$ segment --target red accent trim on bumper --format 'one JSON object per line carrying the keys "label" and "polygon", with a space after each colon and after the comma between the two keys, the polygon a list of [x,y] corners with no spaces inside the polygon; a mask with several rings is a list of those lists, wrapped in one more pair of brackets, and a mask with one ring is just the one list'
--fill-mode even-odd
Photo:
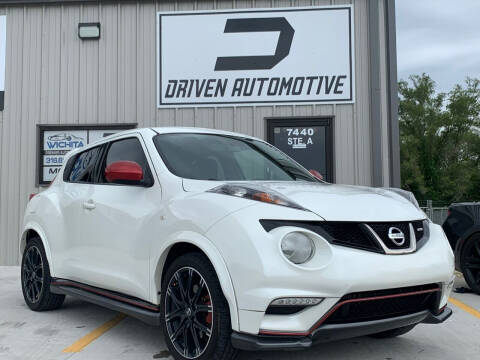
{"label": "red accent trim on bumper", "polygon": [[323,317],[306,332],[293,332],[285,331],[265,330],[261,329],[258,333],[262,335],[293,336],[307,336],[312,334],[316,329],[322,325],[324,321],[334,313],[339,308],[345,304],[349,303],[371,301],[377,300],[394,298],[417,295],[421,294],[437,292],[441,290],[439,286],[438,288],[405,293],[399,294],[389,295],[374,297],[370,297],[355,299],[346,300],[338,303],[331,308]]}

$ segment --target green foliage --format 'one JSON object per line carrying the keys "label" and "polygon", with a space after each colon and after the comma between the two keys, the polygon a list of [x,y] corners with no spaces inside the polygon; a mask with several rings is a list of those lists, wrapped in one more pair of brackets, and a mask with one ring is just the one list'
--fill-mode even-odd
{"label": "green foliage", "polygon": [[399,109],[400,125],[401,161],[402,188],[413,192],[418,199],[429,199],[447,203],[463,201],[480,201],[480,80],[468,78],[463,86],[458,84],[448,94],[436,92],[435,83],[427,74],[410,76],[409,81],[399,81],[400,103]]}

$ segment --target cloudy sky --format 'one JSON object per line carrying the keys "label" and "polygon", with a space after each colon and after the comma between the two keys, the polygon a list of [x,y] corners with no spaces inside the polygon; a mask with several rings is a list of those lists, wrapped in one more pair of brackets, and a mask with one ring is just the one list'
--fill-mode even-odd
{"label": "cloudy sky", "polygon": [[424,72],[428,74],[437,82],[439,91],[449,91],[455,84],[463,82],[467,76],[480,78],[480,0],[396,0],[398,68],[399,79],[407,79],[410,74],[420,74]]}

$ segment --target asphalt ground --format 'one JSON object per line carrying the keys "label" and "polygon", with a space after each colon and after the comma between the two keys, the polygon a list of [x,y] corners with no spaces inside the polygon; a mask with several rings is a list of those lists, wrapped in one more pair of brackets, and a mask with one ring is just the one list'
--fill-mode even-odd
{"label": "asphalt ground", "polygon": [[[20,271],[18,267],[0,267],[0,359],[18,360],[37,359],[47,360],[58,359],[88,360],[97,359],[133,360],[172,359],[167,350],[160,328],[150,326],[130,317],[69,297],[62,308],[55,311],[40,313],[30,311],[24,303],[20,283]],[[441,325],[420,325],[406,335],[397,338],[380,340],[367,337],[363,337],[319,345],[309,350],[294,352],[241,352],[239,360],[328,359],[370,359],[389,360],[406,359],[410,360],[419,359],[480,360],[480,296],[467,293],[453,293],[449,305],[454,311],[453,316]],[[466,286],[462,277],[458,275],[455,287]]]}

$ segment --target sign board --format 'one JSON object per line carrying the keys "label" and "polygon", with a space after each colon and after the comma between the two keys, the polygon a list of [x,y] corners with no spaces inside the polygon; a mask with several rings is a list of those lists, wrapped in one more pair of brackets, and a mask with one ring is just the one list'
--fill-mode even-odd
{"label": "sign board", "polygon": [[0,18],[0,111],[4,110],[4,101],[5,95],[4,97],[5,87],[5,72],[6,50],[6,15],[2,15]]}
{"label": "sign board", "polygon": [[285,153],[298,162],[308,170],[314,170],[321,174],[326,181],[333,182],[333,173],[332,166],[333,160],[332,156],[333,148],[332,150],[333,135],[331,123],[331,119],[269,119],[267,123],[268,125],[268,141]]}
{"label": "sign board", "polygon": [[324,102],[331,103],[354,102],[353,13],[352,5],[321,7],[224,11],[158,13],[157,26],[158,35],[157,54],[158,77],[157,82],[158,107],[164,107],[222,104],[314,103]]}
{"label": "sign board", "polygon": [[39,125],[39,148],[38,152],[39,156],[38,162],[38,185],[47,185],[53,180],[63,165],[65,154],[72,150],[81,148],[102,138],[123,130],[134,128],[137,125],[116,125],[82,126],[59,126]]}

